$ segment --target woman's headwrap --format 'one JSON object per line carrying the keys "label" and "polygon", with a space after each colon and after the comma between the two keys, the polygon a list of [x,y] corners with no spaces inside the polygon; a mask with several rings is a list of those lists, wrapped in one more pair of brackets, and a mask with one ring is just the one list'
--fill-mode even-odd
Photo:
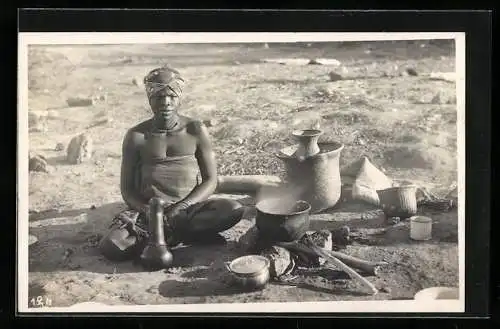
{"label": "woman's headwrap", "polygon": [[144,84],[148,98],[163,90],[167,88],[173,94],[178,97],[182,96],[183,89],[185,82],[178,71],[174,69],[166,66],[159,68],[155,69],[148,73],[144,79]]}

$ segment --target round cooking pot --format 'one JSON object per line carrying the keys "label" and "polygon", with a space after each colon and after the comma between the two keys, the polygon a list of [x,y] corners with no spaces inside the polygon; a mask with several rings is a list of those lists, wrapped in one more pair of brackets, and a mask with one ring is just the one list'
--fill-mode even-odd
{"label": "round cooking pot", "polygon": [[279,242],[289,242],[296,241],[303,237],[309,228],[310,224],[309,214],[312,206],[306,201],[298,201],[291,203],[278,199],[267,199],[261,201],[256,204],[257,215],[256,216],[256,225],[259,230],[259,237],[266,241]]}
{"label": "round cooking pot", "polygon": [[239,257],[230,262],[226,262],[225,265],[227,269],[230,273],[234,282],[241,287],[247,290],[256,290],[263,289],[270,279],[270,262],[266,257],[258,255],[249,255],[247,256]]}

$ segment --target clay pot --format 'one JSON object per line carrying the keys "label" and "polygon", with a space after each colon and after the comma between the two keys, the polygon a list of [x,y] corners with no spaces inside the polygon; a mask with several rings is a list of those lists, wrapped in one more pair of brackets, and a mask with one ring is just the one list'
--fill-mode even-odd
{"label": "clay pot", "polygon": [[257,203],[256,206],[257,213],[256,218],[256,226],[259,232],[259,238],[266,241],[277,242],[290,242],[298,240],[306,233],[310,225],[309,213],[311,208],[307,202],[303,201],[298,201],[294,204],[287,207],[283,206],[283,201],[279,199],[267,199]]}
{"label": "clay pot", "polygon": [[320,148],[318,144],[318,138],[324,133],[320,130],[309,129],[311,130],[298,130],[293,132],[292,135],[297,139],[299,144],[295,154],[296,158],[303,159],[317,154],[320,152]]}
{"label": "clay pot", "polygon": [[406,185],[408,186],[393,187],[381,190],[376,190],[379,197],[381,207],[387,217],[398,217],[401,219],[405,219],[413,216],[417,214],[416,186],[412,185]]}
{"label": "clay pot", "polygon": [[297,200],[303,200],[310,204],[311,208],[311,213],[316,213],[335,206],[340,199],[342,186],[339,166],[340,154],[345,145],[338,143],[317,143],[320,152],[302,159],[298,159],[295,154],[296,150],[301,148],[301,146],[292,146],[282,149],[276,156],[284,162],[286,173],[285,184],[289,186],[297,196]]}
{"label": "clay pot", "polygon": [[152,198],[149,203],[150,207],[149,222],[149,239],[147,244],[140,257],[141,262],[144,267],[150,270],[156,270],[168,268],[172,265],[173,260],[173,256],[167,247],[164,234],[164,226],[163,219],[165,202],[159,198]]}

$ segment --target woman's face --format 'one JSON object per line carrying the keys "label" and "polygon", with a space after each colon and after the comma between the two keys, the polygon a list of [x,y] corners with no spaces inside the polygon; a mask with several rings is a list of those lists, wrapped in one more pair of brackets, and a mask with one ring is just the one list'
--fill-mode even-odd
{"label": "woman's face", "polygon": [[169,118],[173,114],[176,112],[178,107],[180,103],[180,100],[178,96],[168,90],[166,87],[165,89],[154,94],[150,96],[149,101],[152,110],[155,116],[159,116],[165,119]]}

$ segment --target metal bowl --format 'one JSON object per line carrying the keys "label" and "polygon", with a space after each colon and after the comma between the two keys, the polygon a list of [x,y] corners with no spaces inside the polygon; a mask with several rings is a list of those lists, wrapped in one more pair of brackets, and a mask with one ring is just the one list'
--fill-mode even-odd
{"label": "metal bowl", "polygon": [[258,255],[249,255],[237,258],[230,262],[225,263],[227,270],[231,273],[234,283],[246,290],[256,290],[263,289],[270,280],[270,262],[266,257]]}

